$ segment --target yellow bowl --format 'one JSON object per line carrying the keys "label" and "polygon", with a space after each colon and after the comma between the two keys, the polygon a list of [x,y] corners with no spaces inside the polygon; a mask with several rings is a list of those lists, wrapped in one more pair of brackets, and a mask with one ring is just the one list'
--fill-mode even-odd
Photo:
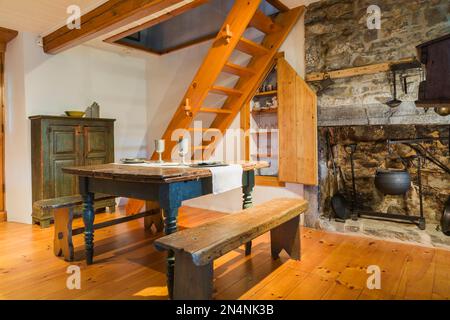
{"label": "yellow bowl", "polygon": [[65,114],[69,117],[82,118],[85,114],[85,112],[81,111],[65,111]]}

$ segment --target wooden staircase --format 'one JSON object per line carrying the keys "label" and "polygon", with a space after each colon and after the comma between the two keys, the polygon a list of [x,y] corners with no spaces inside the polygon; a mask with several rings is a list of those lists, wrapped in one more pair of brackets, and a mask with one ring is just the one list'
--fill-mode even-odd
{"label": "wooden staircase", "polygon": [[[163,155],[163,159],[170,160],[172,151],[179,137],[172,137],[175,130],[183,129],[192,132],[199,131],[191,127],[197,116],[203,113],[214,114],[215,117],[210,127],[211,131],[224,133],[244,105],[248,103],[271,67],[276,54],[292,28],[304,11],[304,6],[278,13],[274,19],[265,15],[259,8],[261,0],[236,0],[220,31],[217,36],[167,128],[162,138],[166,140],[166,150]],[[215,85],[221,72],[240,77],[234,88]],[[227,97],[221,108],[206,107],[203,102],[210,93],[222,95]],[[251,56],[250,62],[245,66],[238,65],[229,61],[231,56],[236,49]],[[244,37],[244,33],[249,28],[255,28],[265,34],[261,43],[257,43]],[[193,147],[194,152],[201,152],[210,155],[212,150],[218,141],[214,138],[213,141],[203,141],[202,145]],[[152,159],[156,159],[156,153]]]}

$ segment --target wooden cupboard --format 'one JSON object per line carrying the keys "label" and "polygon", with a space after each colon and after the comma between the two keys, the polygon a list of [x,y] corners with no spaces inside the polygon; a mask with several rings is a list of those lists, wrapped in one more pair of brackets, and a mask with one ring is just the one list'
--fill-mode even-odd
{"label": "wooden cupboard", "polygon": [[268,74],[264,83],[267,83],[255,95],[252,103],[246,107],[241,114],[241,127],[246,131],[245,152],[246,160],[259,160],[268,161],[271,166],[268,170],[257,172],[256,185],[275,186],[284,186],[285,182],[309,185],[318,185],[318,155],[317,132],[317,98],[315,93],[287,62],[281,53],[275,60],[273,68]]}
{"label": "wooden cupboard", "polygon": [[[32,116],[31,121],[31,151],[32,173],[32,199],[33,203],[38,200],[69,196],[78,194],[78,181],[76,177],[62,172],[63,167],[101,164],[114,162],[114,119],[75,118],[48,116]],[[33,222],[38,222],[42,225],[48,225],[53,217],[41,216],[41,213],[33,212]],[[109,200],[101,205],[115,210],[115,200]]]}

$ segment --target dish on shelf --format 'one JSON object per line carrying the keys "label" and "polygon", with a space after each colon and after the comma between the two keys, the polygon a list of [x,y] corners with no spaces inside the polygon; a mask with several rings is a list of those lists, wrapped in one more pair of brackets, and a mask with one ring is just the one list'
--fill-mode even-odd
{"label": "dish on shelf", "polygon": [[85,112],[83,111],[65,111],[65,114],[69,117],[78,118],[82,118],[85,114]]}

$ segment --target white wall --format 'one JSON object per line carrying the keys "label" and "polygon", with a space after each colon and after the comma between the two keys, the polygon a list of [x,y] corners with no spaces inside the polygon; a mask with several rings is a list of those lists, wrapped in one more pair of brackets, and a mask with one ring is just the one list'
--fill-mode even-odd
{"label": "white wall", "polygon": [[94,101],[99,102],[101,117],[118,119],[115,125],[115,160],[125,157],[146,156],[147,130],[147,99],[148,93],[145,60],[84,46],[80,46],[54,56],[44,54],[42,49],[36,45],[37,35],[30,33],[21,33],[8,47],[6,68],[6,133],[5,138],[6,156],[6,205],[8,220],[26,223],[31,223],[31,201],[30,127],[28,117],[32,115],[59,115],[70,109],[83,110]]}
{"label": "white wall", "polygon": [[[71,109],[83,110],[95,100],[101,105],[101,117],[117,118],[115,140],[116,160],[125,157],[144,156],[153,152],[153,140],[160,137],[166,128],[210,46],[210,41],[162,56],[150,56],[145,59],[129,56],[85,46],[80,46],[54,56],[46,55],[35,43],[37,35],[29,33],[22,33],[8,46],[6,70],[6,133],[5,137],[6,149],[6,206],[9,221],[31,223],[31,181],[30,130],[28,116],[39,114],[62,114],[64,110]],[[303,19],[301,19],[288,37],[281,50],[285,52],[287,60],[300,74],[304,74],[304,48]],[[229,212],[240,210],[242,196],[239,189],[219,196],[208,196],[186,202],[187,205]],[[279,196],[297,197],[303,195],[303,186],[288,184],[286,188],[256,187],[254,194],[255,204]],[[239,129],[239,115],[231,127]]]}
{"label": "white wall", "polygon": [[[208,42],[158,57],[149,57],[148,62],[148,90],[153,94],[149,97],[148,114],[148,119],[150,130],[148,136],[148,149],[150,154],[154,151],[153,140],[161,137],[187,89],[204,58],[212,42]],[[210,195],[188,201],[183,204],[190,206],[226,212],[231,212],[241,210],[242,204],[242,191],[235,190],[219,195]],[[304,21],[303,16],[290,33],[280,50],[285,52],[286,59],[300,75],[304,75]],[[256,186],[253,196],[254,203],[261,203],[276,197],[303,197],[303,185],[287,184],[286,188],[266,187]],[[240,128],[239,114],[230,128]],[[222,83],[227,81],[221,78]],[[217,149],[221,148],[220,143]]]}

